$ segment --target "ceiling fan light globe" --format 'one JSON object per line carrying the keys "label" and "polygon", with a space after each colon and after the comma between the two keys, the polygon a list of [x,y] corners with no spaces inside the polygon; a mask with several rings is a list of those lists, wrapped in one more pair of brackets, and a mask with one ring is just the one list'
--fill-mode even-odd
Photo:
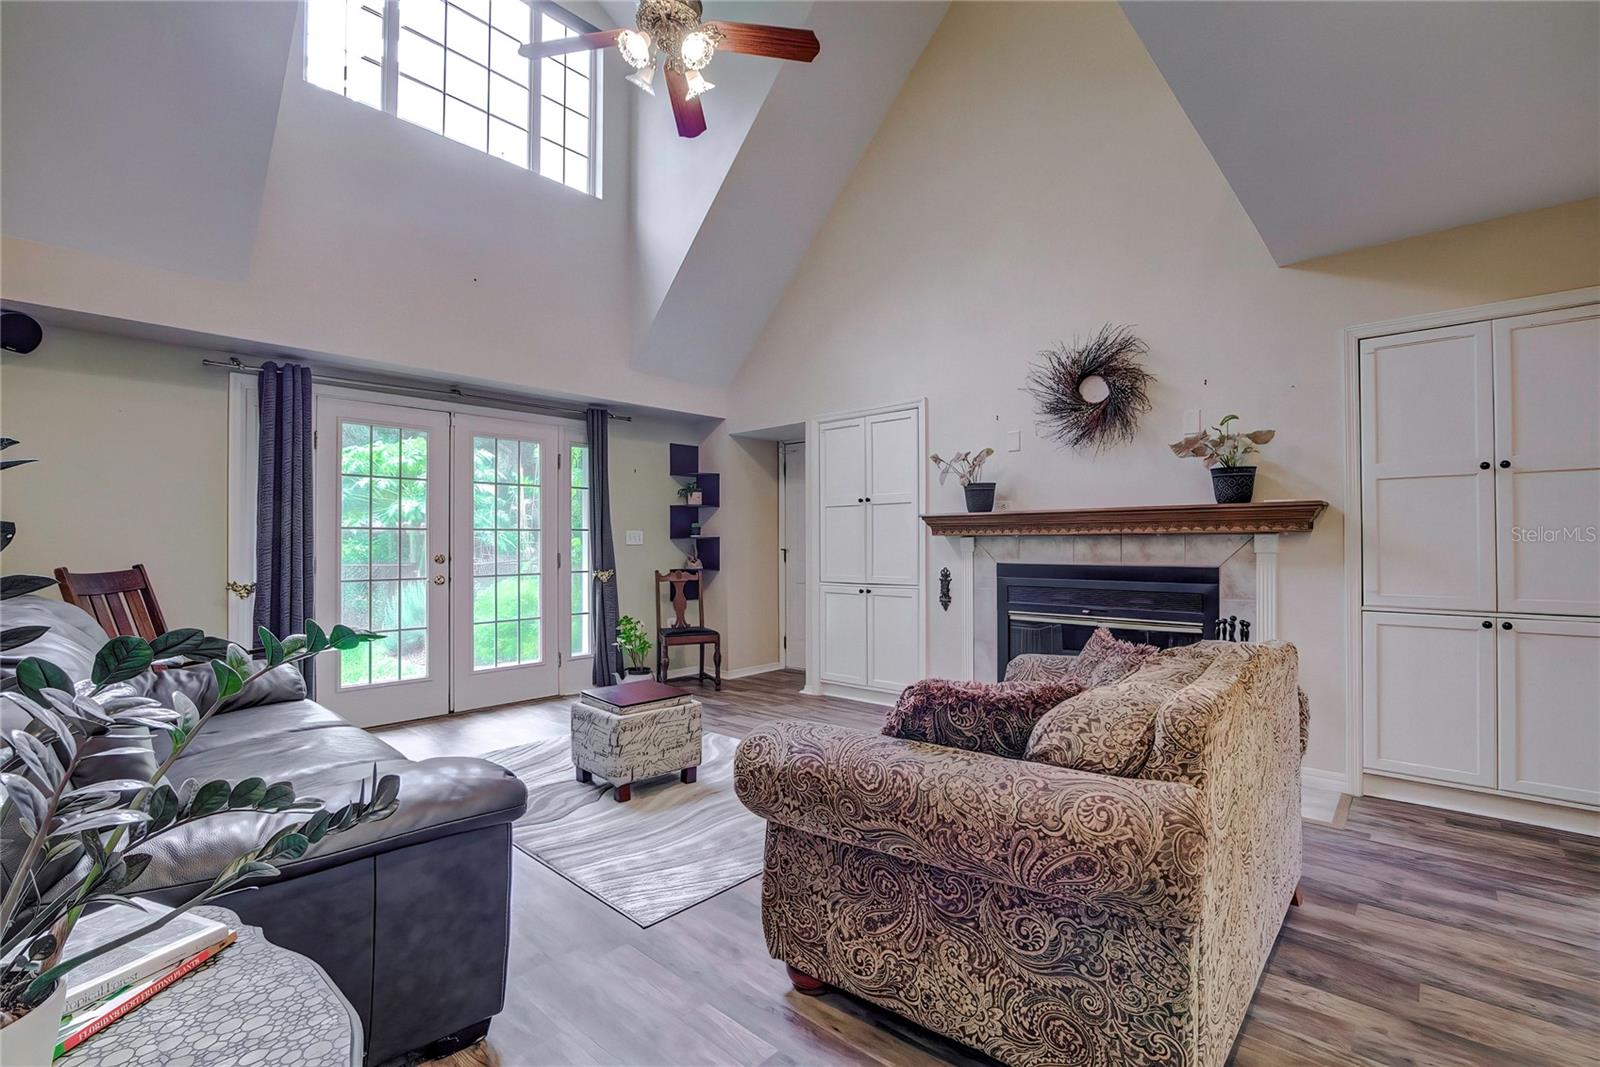
{"label": "ceiling fan light globe", "polygon": [[685,77],[687,89],[686,98],[692,100],[702,95],[715,87],[714,83],[709,82],[698,70],[688,70]]}
{"label": "ceiling fan light globe", "polygon": [[617,43],[618,50],[625,62],[635,69],[640,70],[652,65],[653,61],[651,37],[648,33],[636,30],[625,30],[618,36]]}
{"label": "ceiling fan light globe", "polygon": [[626,76],[626,80],[649,95],[654,96],[653,80],[656,72],[656,67],[653,62]]}
{"label": "ceiling fan light globe", "polygon": [[715,42],[710,34],[697,30],[684,35],[679,45],[679,57],[686,72],[702,70],[711,60],[715,53]]}

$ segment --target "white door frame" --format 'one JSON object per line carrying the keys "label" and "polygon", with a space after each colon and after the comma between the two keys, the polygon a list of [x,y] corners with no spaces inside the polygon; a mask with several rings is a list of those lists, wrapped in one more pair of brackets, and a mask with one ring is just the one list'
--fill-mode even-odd
{"label": "white door frame", "polygon": [[1600,301],[1600,287],[1590,287],[1345,327],[1339,335],[1339,352],[1344,396],[1343,433],[1345,450],[1344,535],[1344,567],[1346,695],[1345,791],[1354,796],[1363,796],[1363,715],[1362,594],[1363,590],[1360,371],[1360,345],[1363,340],[1393,334],[1462,325],[1471,322],[1557,310]]}
{"label": "white door frame", "polygon": [[[808,456],[808,473],[806,490],[807,518],[807,559],[812,562],[807,575],[807,620],[806,685],[801,692],[812,695],[824,695],[820,671],[821,551],[821,477],[811,475],[820,469],[820,444]],[[913,408],[919,412],[918,454],[927,456],[928,418],[926,396],[897,402],[856,409],[820,414],[806,420],[806,442],[820,442],[819,423],[836,419],[861,418]],[[922,531],[917,540],[916,583],[923,607],[917,636],[920,670],[925,673],[928,660],[927,574],[926,567],[928,532]],[[835,693],[884,704],[884,693],[836,686]],[[926,505],[929,475],[925,466],[918,481],[918,508]]]}
{"label": "white door frame", "polygon": [[[798,451],[805,466],[802,475],[802,501],[808,499],[807,490],[809,484],[810,466],[805,440],[779,442],[780,475],[779,486],[780,587],[779,592],[780,631],[780,662],[783,669],[806,669],[804,658],[798,663],[791,661],[788,645],[788,610],[789,606],[788,551],[788,485],[790,478],[787,462],[790,450]],[[809,655],[809,612],[806,611],[804,627],[807,631],[805,652]],[[807,568],[807,588],[809,589],[811,568]],[[806,529],[802,515],[802,532]]]}

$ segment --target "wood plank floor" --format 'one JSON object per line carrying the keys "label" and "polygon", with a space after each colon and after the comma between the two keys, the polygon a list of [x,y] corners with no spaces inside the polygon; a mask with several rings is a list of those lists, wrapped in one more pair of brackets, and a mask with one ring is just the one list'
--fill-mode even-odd
{"label": "wood plank floor", "polygon": [[[1588,838],[1364,797],[1350,803],[1341,827],[1305,824],[1304,907],[1291,910],[1232,1055],[1238,1067],[1293,1065],[1600,1065],[1600,844]],[[781,964],[767,958],[759,923],[759,878],[752,879],[645,931],[519,851],[514,853],[512,956],[506,1008],[491,1027],[490,1042],[505,1064],[977,1064],[991,1061],[840,993],[810,999],[791,992]],[[778,672],[726,683],[723,693],[703,692],[705,729],[739,737],[776,718],[797,717],[877,730],[883,711],[873,705],[799,695],[799,674]],[[388,728],[382,736],[411,757],[481,754],[565,729],[565,700],[512,707]]]}

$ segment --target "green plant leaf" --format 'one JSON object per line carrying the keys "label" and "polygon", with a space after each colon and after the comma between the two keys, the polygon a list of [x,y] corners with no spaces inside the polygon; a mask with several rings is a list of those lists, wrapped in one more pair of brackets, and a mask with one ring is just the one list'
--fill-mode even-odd
{"label": "green plant leaf", "polygon": [[297,798],[292,784],[288,782],[277,782],[268,787],[261,798],[255,805],[259,810],[274,811],[283,810],[295,804]]}
{"label": "green plant leaf", "polygon": [[356,648],[362,643],[358,633],[344,624],[334,625],[328,636],[332,647],[341,651]]}
{"label": "green plant leaf", "polygon": [[21,775],[0,772],[0,786],[4,787],[6,795],[15,807],[25,829],[30,835],[37,834],[39,827],[47,817],[49,810],[48,800],[34,784]]}
{"label": "green plant leaf", "polygon": [[307,649],[308,653],[314,655],[329,647],[327,636],[319,624],[309,618],[305,623],[306,629]]}
{"label": "green plant leaf", "polygon": [[153,653],[157,658],[184,656],[199,659],[214,659],[224,657],[227,652],[227,642],[219,638],[211,637],[198,628],[181,628],[163,633],[150,642]]}
{"label": "green plant leaf", "polygon": [[[112,810],[92,813],[64,821],[50,832],[52,836],[95,830],[108,829],[115,827],[147,822],[149,817],[146,812],[129,810]],[[95,835],[85,834],[87,838]]]}
{"label": "green plant leaf", "polygon": [[255,807],[266,794],[266,784],[263,778],[251,777],[241,781],[234,786],[228,797],[227,806],[231,809],[245,809]]}
{"label": "green plant leaf", "polygon": [[17,439],[0,436],[0,452],[19,443]]}
{"label": "green plant leaf", "polygon": [[106,643],[96,655],[90,679],[98,686],[128,679],[144,672],[150,665],[154,658],[151,645],[140,637],[119,636]]}
{"label": "green plant leaf", "polygon": [[16,532],[16,526],[14,522],[4,520],[0,520],[0,552],[11,543],[15,536]]}
{"label": "green plant leaf", "polygon": [[37,460],[32,458],[24,458],[22,459],[0,460],[0,471],[26,464],[37,462]]}
{"label": "green plant leaf", "polygon": [[35,641],[50,629],[46,626],[25,626],[7,629],[0,632],[0,652],[9,651]]}
{"label": "green plant leaf", "polygon": [[291,634],[283,639],[281,643],[285,657],[293,656],[305,651],[308,646],[308,638],[303,634]]}
{"label": "green plant leaf", "polygon": [[390,774],[382,777],[375,788],[371,807],[377,809],[387,808],[396,802],[400,786],[399,776]]}
{"label": "green plant leaf", "polygon": [[294,832],[284,836],[275,843],[269,855],[272,860],[295,860],[304,855],[310,846],[310,841],[302,833]]}
{"label": "green plant leaf", "polygon": [[269,629],[264,626],[259,628],[258,632],[268,667],[276,667],[282,663],[285,655],[282,643],[273,635]]}
{"label": "green plant leaf", "polygon": [[28,657],[17,664],[16,679],[23,693],[42,705],[47,705],[48,701],[44,694],[45,689],[63,690],[69,693],[73,690],[72,680],[62,669],[49,661],[35,657]]}
{"label": "green plant leaf", "polygon": [[174,821],[179,811],[179,805],[177,793],[170,785],[162,784],[153,791],[146,802],[146,809],[151,817],[148,831],[153,832],[163,829]]}
{"label": "green plant leaf", "polygon": [[223,700],[235,694],[242,688],[243,680],[238,673],[222,659],[211,661],[212,668],[218,683],[218,699]]}
{"label": "green plant leaf", "polygon": [[37,575],[13,574],[0,578],[0,601],[45,589],[56,584],[53,578]]}
{"label": "green plant leaf", "polygon": [[228,644],[225,661],[242,679],[248,677],[252,672],[253,661],[248,651],[236,644]]}
{"label": "green plant leaf", "polygon": [[226,781],[217,780],[205,783],[198,790],[187,810],[183,813],[185,818],[199,818],[226,809],[229,804],[231,787]]}

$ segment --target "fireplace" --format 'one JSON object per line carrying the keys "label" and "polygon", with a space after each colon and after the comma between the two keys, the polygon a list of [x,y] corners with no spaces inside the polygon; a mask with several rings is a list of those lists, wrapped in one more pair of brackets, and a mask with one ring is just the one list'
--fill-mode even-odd
{"label": "fireplace", "polygon": [[997,677],[1002,677],[1011,658],[1024,653],[1077,654],[1095,629],[1104,626],[1121,639],[1167,648],[1217,636],[1220,571],[1214,567],[1089,565],[999,563],[996,570],[997,640]]}

